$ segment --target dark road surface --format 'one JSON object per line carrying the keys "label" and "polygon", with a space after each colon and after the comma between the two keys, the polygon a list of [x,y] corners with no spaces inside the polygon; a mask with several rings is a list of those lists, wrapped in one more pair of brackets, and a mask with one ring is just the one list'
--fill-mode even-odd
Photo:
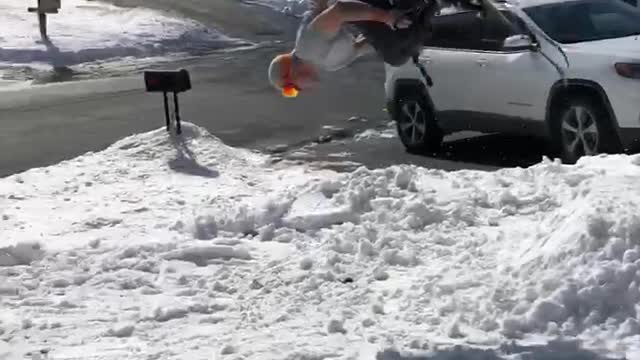
{"label": "dark road surface", "polygon": [[[356,71],[330,79],[311,96],[305,96],[295,100],[282,98],[269,87],[265,77],[265,70],[273,49],[261,49],[243,53],[236,53],[199,60],[192,64],[180,64],[191,70],[193,90],[180,95],[181,112],[183,120],[203,126],[231,146],[260,147],[283,143],[303,143],[316,139],[322,126],[328,124],[343,124],[350,116],[357,115],[373,118],[384,116],[380,64],[364,64]],[[160,127],[164,124],[162,94],[144,92],[142,77],[96,81],[61,83],[39,89],[0,93],[0,177],[36,166],[49,165],[85,152],[99,150],[127,135]],[[371,71],[371,80],[356,80]]]}
{"label": "dark road surface", "polygon": [[[298,147],[311,144],[321,136],[325,125],[346,128],[351,135],[389,121],[384,109],[383,65],[375,60],[364,60],[353,67],[327,76],[322,85],[311,94],[295,99],[282,99],[269,85],[266,78],[266,70],[272,55],[288,49],[296,20],[275,14],[263,17],[258,10],[260,21],[242,20],[256,24],[269,19],[279,19],[253,40],[266,41],[285,38],[281,44],[273,43],[257,49],[216,54],[171,65],[171,69],[185,67],[192,73],[193,90],[180,96],[182,119],[204,127],[230,145],[265,150],[279,144],[287,144],[291,153]],[[131,134],[158,128],[164,125],[162,95],[145,93],[142,75],[102,80],[60,83],[14,91],[0,91],[0,178],[35,167],[46,166],[92,151],[99,151],[121,138]],[[304,161],[351,161],[370,167],[377,167],[405,163],[450,170],[469,168],[491,170],[505,166],[527,166],[540,160],[542,147],[534,141],[491,136],[448,142],[441,154],[421,156],[407,154],[397,138],[389,138],[354,141],[348,138],[314,147],[314,157]],[[193,0],[179,3],[194,5],[187,10],[177,9],[197,18],[206,18],[208,3]],[[233,29],[248,29],[242,22],[228,20],[226,25]],[[133,5],[146,2],[142,0],[120,0],[115,3]],[[348,157],[336,159],[328,155],[337,152],[351,153]],[[352,115],[367,118],[366,122],[347,122]],[[156,1],[154,6],[164,6],[162,2]],[[222,2],[230,8],[236,9],[227,2]]]}

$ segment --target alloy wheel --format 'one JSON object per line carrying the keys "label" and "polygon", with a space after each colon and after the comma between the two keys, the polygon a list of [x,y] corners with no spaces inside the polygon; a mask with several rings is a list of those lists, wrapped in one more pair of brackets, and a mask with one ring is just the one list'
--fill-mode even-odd
{"label": "alloy wheel", "polygon": [[561,132],[563,144],[567,153],[580,156],[583,155],[589,156],[598,154],[600,137],[596,121],[596,117],[590,110],[583,106],[575,105],[569,108],[562,118],[561,123]]}
{"label": "alloy wheel", "polygon": [[402,115],[400,118],[399,130],[400,128],[401,135],[406,142],[414,146],[423,143],[426,133],[427,124],[426,123],[426,115],[420,104],[416,101],[407,101],[409,102],[404,102],[401,108]]}

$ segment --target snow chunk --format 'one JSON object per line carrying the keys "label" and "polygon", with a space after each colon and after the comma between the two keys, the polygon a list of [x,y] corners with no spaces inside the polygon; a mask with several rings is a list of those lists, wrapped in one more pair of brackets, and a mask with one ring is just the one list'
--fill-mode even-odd
{"label": "snow chunk", "polygon": [[216,237],[218,233],[218,229],[217,225],[213,216],[197,216],[194,222],[194,238],[201,240],[208,240],[212,239]]}
{"label": "snow chunk", "polygon": [[447,335],[452,338],[462,338],[466,336],[460,329],[459,320],[456,319],[455,321],[450,324],[447,330]]}
{"label": "snow chunk", "polygon": [[124,219],[116,218],[111,218],[98,217],[91,219],[84,222],[85,227],[90,230],[99,229],[105,227],[113,227],[122,223]]}
{"label": "snow chunk", "polygon": [[100,246],[101,240],[102,239],[92,239],[88,244],[92,249],[96,249]]}
{"label": "snow chunk", "polygon": [[328,201],[323,192],[312,192],[300,196],[293,203],[289,212],[283,219],[284,225],[300,231],[313,230],[330,227],[330,226],[349,222],[357,222],[358,216],[352,209],[350,205],[336,205]]}
{"label": "snow chunk", "polygon": [[334,239],[334,243],[331,247],[331,249],[338,253],[343,254],[354,254],[356,251],[356,247],[354,243],[350,240],[348,239],[343,239],[338,237]]}
{"label": "snow chunk", "polygon": [[384,309],[382,304],[376,303],[372,305],[372,310],[374,314],[384,314]]}
{"label": "snow chunk", "polygon": [[120,337],[120,338],[129,337],[133,334],[135,327],[133,324],[118,324],[107,332],[107,336]]}
{"label": "snow chunk", "polygon": [[216,259],[222,259],[227,260],[236,258],[246,260],[251,259],[251,257],[248,250],[241,248],[237,248],[229,246],[217,245],[210,246],[197,246],[185,248],[173,251],[165,255],[164,258],[168,260],[181,260],[191,262],[199,266],[206,266],[209,260]]}
{"label": "snow chunk", "polygon": [[320,184],[319,189],[326,198],[332,198],[333,196],[334,195],[340,191],[342,187],[342,183],[338,181],[332,180],[327,180],[325,181],[324,181]]}
{"label": "snow chunk", "polygon": [[300,262],[300,268],[303,270],[310,270],[313,266],[313,260],[309,257],[304,257]]}
{"label": "snow chunk", "polygon": [[588,226],[588,234],[594,238],[599,239],[606,238],[608,235],[613,223],[605,218],[604,216],[600,215],[593,215],[588,218],[587,226]]}
{"label": "snow chunk", "polygon": [[370,257],[375,256],[378,254],[377,253],[374,246],[369,240],[365,239],[361,239],[359,243],[358,252],[359,253],[361,257]]}
{"label": "snow chunk", "polygon": [[199,323],[204,324],[216,324],[224,321],[225,320],[223,317],[217,316],[206,316],[199,320]]}
{"label": "snow chunk", "polygon": [[290,215],[283,219],[286,225],[300,231],[320,229],[347,222],[357,222],[357,215],[348,207],[339,207],[337,208],[327,209],[305,214],[296,214]]}
{"label": "snow chunk", "polygon": [[328,333],[332,334],[333,333],[341,333],[346,334],[346,330],[344,327],[344,321],[342,321],[335,319],[331,319],[328,324],[327,329]]}
{"label": "snow chunk", "polygon": [[64,288],[70,286],[72,283],[69,279],[65,278],[58,278],[51,281],[50,285],[55,288]]}
{"label": "snow chunk", "polygon": [[33,262],[42,259],[46,253],[38,242],[21,242],[15,245],[4,247],[0,247],[0,266],[6,266],[29,265]]}
{"label": "snow chunk", "polygon": [[146,287],[153,287],[152,281],[142,276],[122,276],[117,281],[118,287],[123,290],[131,290]]}
{"label": "snow chunk", "polygon": [[77,308],[78,306],[77,304],[69,300],[65,299],[65,300],[60,301],[56,306],[60,308],[69,309]]}
{"label": "snow chunk", "polygon": [[7,284],[0,284],[0,295],[7,296],[15,296],[20,294],[20,287],[15,285]]}
{"label": "snow chunk", "polygon": [[563,305],[550,300],[542,300],[535,305],[531,312],[529,316],[529,320],[533,323],[538,324],[539,328],[546,327],[547,323],[550,322],[562,323],[567,317],[567,312]]}
{"label": "snow chunk", "polygon": [[443,211],[436,207],[430,206],[420,201],[415,201],[408,204],[404,210],[406,218],[405,221],[410,228],[416,229],[423,228],[426,226],[437,223],[442,222],[445,218]]}
{"label": "snow chunk", "polygon": [[418,261],[414,253],[410,251],[402,251],[395,249],[389,249],[382,252],[382,256],[385,262],[390,265],[394,266],[398,265],[408,267],[417,265]]}
{"label": "snow chunk", "polygon": [[407,168],[403,167],[397,171],[395,178],[395,185],[399,188],[404,190],[408,189],[412,179],[414,173]]}
{"label": "snow chunk", "polygon": [[374,325],[375,325],[375,321],[373,319],[369,318],[366,318],[362,320],[362,325],[365,327],[370,327]]}
{"label": "snow chunk", "polygon": [[640,259],[640,252],[636,249],[629,249],[624,252],[623,257],[623,262],[626,263],[632,263],[639,259]]}
{"label": "snow chunk", "polygon": [[383,281],[389,279],[389,275],[385,270],[381,268],[377,268],[374,272],[373,276],[375,280],[379,281]]}
{"label": "snow chunk", "polygon": [[274,224],[270,224],[260,228],[258,232],[260,241],[267,242],[267,241],[271,241],[274,239],[276,228]]}
{"label": "snow chunk", "polygon": [[186,308],[182,307],[174,306],[176,307],[158,307],[153,310],[153,320],[160,322],[165,322],[170,320],[182,318],[186,316],[190,312]]}
{"label": "snow chunk", "polygon": [[90,278],[91,280],[91,275],[87,274],[77,274],[73,276],[73,284],[78,286],[82,285],[88,281]]}
{"label": "snow chunk", "polygon": [[33,321],[31,319],[27,318],[23,319],[22,318],[21,327],[23,329],[29,329],[33,327],[34,325]]}
{"label": "snow chunk", "polygon": [[49,327],[51,328],[49,329],[56,329],[62,327],[62,324],[59,322],[52,322]]}
{"label": "snow chunk", "polygon": [[221,350],[221,354],[223,355],[227,355],[235,353],[236,351],[235,347],[231,345],[227,344]]}
{"label": "snow chunk", "polygon": [[622,338],[636,335],[640,335],[640,324],[637,319],[632,318],[628,318],[622,323],[617,331],[616,335],[620,338]]}

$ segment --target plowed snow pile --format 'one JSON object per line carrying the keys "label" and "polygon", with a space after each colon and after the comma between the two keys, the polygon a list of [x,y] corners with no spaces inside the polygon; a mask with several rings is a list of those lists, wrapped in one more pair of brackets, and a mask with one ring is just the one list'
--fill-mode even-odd
{"label": "plowed snow pile", "polygon": [[109,74],[133,71],[141,67],[147,67],[154,63],[207,54],[213,51],[224,51],[254,45],[247,41],[226,36],[217,29],[213,29],[193,20],[182,17],[174,13],[156,11],[142,7],[124,8],[93,0],[62,0],[59,13],[50,15],[47,21],[47,32],[51,43],[44,43],[40,37],[38,18],[36,14],[27,12],[27,7],[35,7],[40,2],[35,0],[1,0],[0,5],[0,87],[7,80],[12,82],[39,79],[44,81],[54,74]]}
{"label": "plowed snow pile", "polygon": [[[549,351],[572,354],[574,359],[621,356],[640,357],[640,156],[608,156],[585,159],[573,167],[546,160],[528,169],[507,169],[495,172],[462,171],[450,172],[403,166],[344,174],[271,164],[267,156],[229,147],[199,127],[185,123],[182,140],[170,136],[162,129],[124,139],[102,152],[92,153],[46,168],[35,169],[0,180],[0,354],[37,357],[43,349],[54,359],[346,359],[403,358],[405,350],[428,358],[507,358],[516,353],[550,356]],[[464,345],[456,350],[446,350],[453,344]]]}

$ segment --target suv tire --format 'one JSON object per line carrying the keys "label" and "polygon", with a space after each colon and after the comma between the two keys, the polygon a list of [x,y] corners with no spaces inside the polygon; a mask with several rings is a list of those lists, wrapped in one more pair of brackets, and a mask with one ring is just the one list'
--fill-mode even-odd
{"label": "suv tire", "polygon": [[399,90],[396,99],[396,112],[394,118],[399,138],[407,150],[406,151],[419,153],[424,152],[435,152],[439,150],[441,146],[443,138],[443,133],[437,124],[433,110],[418,87],[411,87]]}
{"label": "suv tire", "polygon": [[588,96],[574,96],[568,98],[560,107],[554,119],[554,132],[555,142],[564,163],[575,164],[581,156],[591,156],[603,153],[618,153],[622,147],[613,127],[611,117],[600,101]]}

